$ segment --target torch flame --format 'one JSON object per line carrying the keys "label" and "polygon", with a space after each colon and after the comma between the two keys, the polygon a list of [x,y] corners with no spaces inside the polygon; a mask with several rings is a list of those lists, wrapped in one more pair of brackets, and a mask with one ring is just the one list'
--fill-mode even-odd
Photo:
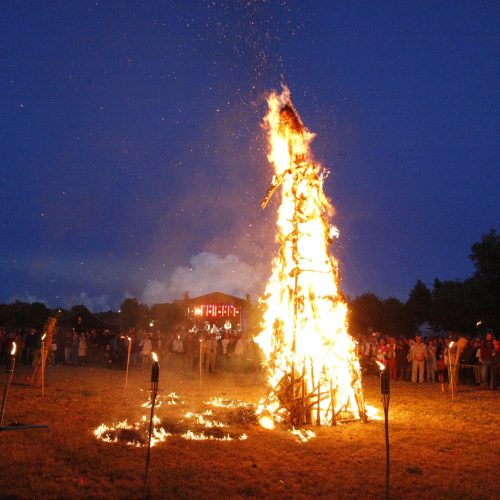
{"label": "torch flame", "polygon": [[45,339],[47,334],[45,333],[44,333],[41,338],[41,341],[44,341]]}
{"label": "torch flame", "polygon": [[380,370],[380,371],[384,371],[386,368],[384,364],[377,360],[376,361],[376,362]]}
{"label": "torch flame", "polygon": [[13,342],[12,345],[11,352],[11,356],[14,356],[16,353],[17,347],[16,342]]}
{"label": "torch flame", "polygon": [[159,362],[158,361],[158,357],[156,353],[154,352],[152,352],[152,357],[155,363]]}
{"label": "torch flame", "polygon": [[453,346],[455,342],[453,341],[451,341],[449,345],[450,350]]}
{"label": "torch flame", "polygon": [[313,160],[309,145],[315,135],[305,128],[298,114],[291,103],[289,90],[285,87],[281,94],[272,93],[268,99],[268,113],[263,122],[267,130],[270,150],[268,159],[274,166],[273,182],[262,203],[264,208],[276,190],[281,186],[281,203],[278,210],[278,229],[277,240],[281,247],[273,263],[272,275],[267,284],[264,300],[266,308],[261,331],[255,339],[263,351],[267,361],[269,394],[263,405],[271,415],[277,412],[283,414],[294,423],[331,423],[334,419],[365,418],[366,414],[362,394],[360,369],[354,342],[347,332],[347,308],[339,289],[338,263],[329,252],[329,245],[338,232],[327,220],[333,213],[333,208],[323,191],[324,170]]}

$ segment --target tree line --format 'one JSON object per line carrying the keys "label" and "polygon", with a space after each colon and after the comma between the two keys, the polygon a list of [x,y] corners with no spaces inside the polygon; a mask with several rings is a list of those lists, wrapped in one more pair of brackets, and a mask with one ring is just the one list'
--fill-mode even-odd
{"label": "tree line", "polygon": [[[480,240],[472,245],[469,257],[473,263],[475,271],[472,276],[463,280],[442,281],[436,278],[431,289],[419,279],[413,287],[406,302],[393,297],[382,299],[371,293],[365,293],[349,300],[349,329],[354,334],[362,334],[372,329],[393,336],[409,336],[414,334],[419,325],[427,323],[435,330],[450,330],[472,335],[491,327],[497,335],[500,331],[500,236],[493,228],[489,233],[482,236]],[[184,320],[184,310],[181,303],[157,304],[150,307],[133,298],[123,300],[119,311],[98,312],[94,314],[104,321],[120,325],[122,329],[135,328],[150,328],[166,330]],[[0,325],[9,330],[23,328],[41,329],[50,316],[62,317],[78,310],[83,306],[78,305],[69,310],[51,309],[41,302],[29,303],[17,301],[9,304],[0,304]],[[258,325],[261,312],[257,304],[253,304],[250,311],[250,323],[254,328]]]}

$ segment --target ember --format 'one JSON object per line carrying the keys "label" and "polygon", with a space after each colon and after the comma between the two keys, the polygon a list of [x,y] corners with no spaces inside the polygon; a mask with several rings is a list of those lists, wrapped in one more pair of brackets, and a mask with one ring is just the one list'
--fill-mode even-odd
{"label": "ember", "polygon": [[[250,412],[255,416],[255,408],[249,403],[236,400],[225,400],[216,397],[206,401],[204,405],[219,408],[223,413],[215,415],[210,408],[198,413],[187,411],[181,419],[172,416],[162,419],[154,415],[151,439],[151,447],[165,441],[169,437],[179,437],[186,440],[209,441],[242,441],[247,439],[247,434],[229,431],[230,424],[235,423],[240,425],[252,420],[251,418],[235,418],[234,412]],[[148,419],[144,414],[140,421],[131,424],[126,420],[110,426],[102,424],[94,430],[94,434],[97,439],[107,443],[117,443],[122,442],[128,445],[139,447],[146,446],[148,441]],[[183,405],[184,403],[175,393],[171,393],[166,396],[159,396],[154,403],[156,409],[164,405]],[[150,399],[141,405],[142,408],[151,408],[152,401]]]}
{"label": "ember", "polygon": [[275,172],[271,186],[261,205],[265,207],[277,188],[281,186],[281,202],[278,212],[278,232],[279,252],[274,260],[272,275],[267,285],[264,301],[266,306],[262,331],[256,338],[267,359],[269,394],[261,407],[262,425],[269,428],[277,417],[282,417],[294,425],[312,424],[333,424],[338,420],[367,419],[361,384],[360,369],[354,342],[347,332],[346,322],[347,308],[339,289],[338,263],[329,253],[329,246],[338,231],[329,225],[328,219],[333,213],[333,208],[323,192],[324,169],[312,160],[310,144],[315,135],[305,128],[290,99],[290,92],[285,88],[281,94],[272,93],[268,100],[268,113],[264,120],[270,143],[269,161],[274,165]]}

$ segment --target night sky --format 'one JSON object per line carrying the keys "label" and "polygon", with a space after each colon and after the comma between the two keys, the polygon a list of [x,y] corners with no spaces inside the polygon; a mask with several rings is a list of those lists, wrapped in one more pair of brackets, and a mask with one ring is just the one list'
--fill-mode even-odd
{"label": "night sky", "polygon": [[316,158],[331,172],[324,188],[335,206],[340,238],[331,249],[340,261],[343,291],[351,297],[368,291],[405,300],[418,278],[432,286],[433,279],[463,279],[473,273],[469,246],[500,222],[499,175],[500,2],[496,1],[413,2],[405,1],[283,1],[23,2],[3,2],[0,19],[1,199],[0,302],[41,300],[53,307],[84,303],[96,311],[116,307],[130,295],[150,304],[179,298],[185,289],[193,296],[215,290],[240,295],[262,291],[276,247],[274,241],[277,198],[263,211],[259,206],[272,177],[262,123],[267,93],[286,82],[305,125],[318,135],[312,144]]}

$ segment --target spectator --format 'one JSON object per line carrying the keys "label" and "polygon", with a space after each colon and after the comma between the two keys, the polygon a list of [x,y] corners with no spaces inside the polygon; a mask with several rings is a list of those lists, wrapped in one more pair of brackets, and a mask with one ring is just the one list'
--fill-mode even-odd
{"label": "spectator", "polygon": [[83,332],[79,335],[78,346],[78,353],[76,365],[77,366],[84,363],[87,356],[87,336],[85,332]]}
{"label": "spectator", "polygon": [[141,342],[141,352],[142,364],[143,366],[148,364],[150,360],[152,352],[152,343],[151,334],[145,332],[143,340]]}
{"label": "spectator", "polygon": [[426,348],[422,341],[421,335],[416,335],[415,342],[412,346],[410,350],[410,358],[412,365],[412,382],[415,383],[417,382],[417,376],[420,383],[424,383],[424,377],[426,353]]}
{"label": "spectator", "polygon": [[407,344],[404,339],[399,339],[397,343],[396,350],[396,358],[397,376],[398,380],[408,380],[407,376],[408,372],[408,362],[409,348]]}
{"label": "spectator", "polygon": [[427,373],[427,382],[431,383],[435,383],[436,365],[436,348],[435,341],[431,339],[428,344],[427,351],[426,363]]}
{"label": "spectator", "polygon": [[391,380],[397,381],[397,363],[396,359],[397,347],[396,341],[394,337],[390,337],[388,346],[387,347],[387,361],[390,373]]}
{"label": "spectator", "polygon": [[481,344],[479,351],[479,358],[481,366],[481,386],[484,388],[488,387],[489,383],[491,380],[491,369],[494,349],[493,344],[492,332],[490,329],[486,334]]}
{"label": "spectator", "polygon": [[385,338],[381,337],[378,344],[377,349],[376,357],[377,361],[381,363],[386,367],[387,367],[387,362],[388,346],[386,345]]}
{"label": "spectator", "polygon": [[441,351],[438,356],[437,363],[436,362],[437,367],[438,377],[439,384],[440,382],[442,392],[444,392],[444,380],[446,368],[446,365],[444,357],[444,353],[445,352]]}
{"label": "spectator", "polygon": [[493,342],[494,350],[492,355],[491,374],[491,379],[490,386],[491,390],[496,390],[499,384],[500,380],[500,341],[494,339]]}

